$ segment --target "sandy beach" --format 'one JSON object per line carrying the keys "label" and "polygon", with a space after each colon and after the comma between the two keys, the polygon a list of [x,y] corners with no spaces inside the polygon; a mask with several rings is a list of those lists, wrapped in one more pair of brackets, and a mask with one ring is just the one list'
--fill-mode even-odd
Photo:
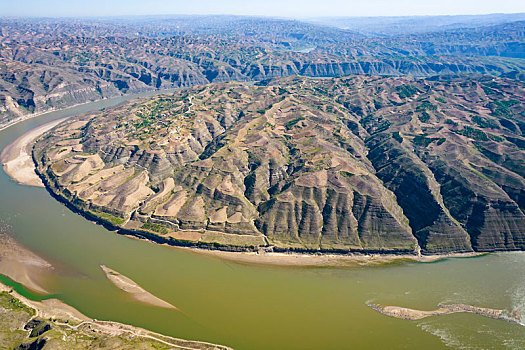
{"label": "sandy beach", "polygon": [[137,300],[144,303],[158,307],[178,310],[175,306],[155,296],[147,291],[135,282],[129,278],[123,275],[116,271],[111,269],[104,265],[100,266],[105,273],[108,279],[118,288],[133,296]]}
{"label": "sandy beach", "polygon": [[[71,306],[56,298],[47,299],[42,301],[33,301],[21,295],[8,286],[0,282],[0,292],[7,292],[27,306],[35,310],[35,317],[52,321],[55,326],[77,331],[90,337],[94,335],[106,337],[124,337],[124,339],[140,338],[152,340],[176,349],[219,349],[226,350],[231,348],[225,346],[204,342],[180,339],[160,334],[141,328],[117,322],[97,320],[90,318]],[[6,233],[0,233],[0,273],[34,291],[44,294],[49,294],[39,283],[38,277],[54,268],[51,264],[19,244]],[[139,300],[149,304],[172,309],[176,309],[174,306],[154,296],[126,277],[106,267],[105,270],[111,277],[112,282],[120,288],[130,293]]]}
{"label": "sandy beach", "polygon": [[67,118],[63,118],[45,124],[29,131],[21,136],[4,148],[4,149],[0,155],[0,160],[4,167],[4,171],[15,181],[20,184],[29,186],[44,187],[43,183],[34,170],[35,166],[31,154],[31,149],[36,138],[45,132],[49,130]]}
{"label": "sandy beach", "polygon": [[194,248],[176,247],[176,249],[180,249],[189,250],[196,253],[211,256],[230,261],[239,263],[284,266],[325,267],[350,267],[373,266],[379,266],[403,262],[433,262],[447,258],[472,257],[487,254],[485,253],[461,253],[441,255],[424,255],[420,256],[414,255],[374,254],[365,255],[361,254],[312,254],[267,252],[232,252],[216,250],[210,250]]}

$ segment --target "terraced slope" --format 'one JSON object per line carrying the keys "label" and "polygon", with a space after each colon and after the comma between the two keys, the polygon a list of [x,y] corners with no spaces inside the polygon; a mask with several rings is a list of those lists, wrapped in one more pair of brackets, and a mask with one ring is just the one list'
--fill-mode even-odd
{"label": "terraced slope", "polygon": [[525,87],[522,82],[503,78],[481,77],[477,79],[427,80],[356,76],[330,79],[288,78],[251,85],[236,83],[208,85],[150,99],[138,100],[94,114],[77,117],[61,124],[38,141],[33,152],[39,172],[51,190],[77,209],[119,228],[163,242],[231,249],[255,249],[265,247],[282,250],[438,253],[472,251],[517,250],[525,248],[525,181],[524,177]]}

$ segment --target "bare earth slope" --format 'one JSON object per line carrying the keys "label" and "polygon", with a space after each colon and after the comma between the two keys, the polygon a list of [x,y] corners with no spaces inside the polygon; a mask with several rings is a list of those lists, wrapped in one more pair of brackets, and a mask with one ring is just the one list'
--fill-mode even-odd
{"label": "bare earth slope", "polygon": [[250,85],[235,83],[209,85],[144,100],[138,100],[98,113],[76,117],[61,124],[39,139],[33,150],[38,172],[51,191],[77,209],[114,227],[164,243],[238,250],[266,248],[306,251],[408,253],[436,253],[525,249],[525,190],[524,170],[525,90],[522,81],[489,77],[431,80],[356,76],[330,79],[289,78]]}

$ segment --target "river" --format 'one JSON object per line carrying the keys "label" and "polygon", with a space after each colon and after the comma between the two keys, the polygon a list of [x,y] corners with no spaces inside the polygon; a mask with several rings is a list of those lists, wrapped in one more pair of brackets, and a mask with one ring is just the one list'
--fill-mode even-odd
{"label": "river", "polygon": [[[329,268],[284,267],[242,264],[177,248],[157,245],[119,235],[91,222],[69,210],[50,196],[45,189],[18,185],[0,170],[0,222],[8,226],[14,239],[60,268],[45,279],[44,288],[92,318],[119,321],[176,337],[213,342],[243,349],[337,349],[354,348],[389,349],[496,348],[525,349],[525,327],[518,324],[486,318],[476,314],[456,314],[409,321],[387,317],[369,308],[367,302],[431,310],[441,302],[463,303],[492,308],[516,310],[525,316],[525,252],[501,253],[472,258],[449,258],[435,263],[400,263],[381,267]],[[24,121],[0,132],[0,150],[23,133],[51,120],[109,106],[129,98],[123,97],[50,113]],[[159,308],[139,303],[113,285],[100,268],[101,263],[133,279],[150,292],[176,306],[180,311]],[[31,295],[19,285],[14,285],[18,292]]]}

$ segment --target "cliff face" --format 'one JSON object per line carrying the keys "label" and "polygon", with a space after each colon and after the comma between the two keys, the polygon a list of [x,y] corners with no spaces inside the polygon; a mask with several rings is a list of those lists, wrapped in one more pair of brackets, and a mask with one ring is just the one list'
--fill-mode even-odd
{"label": "cliff face", "polygon": [[359,77],[331,79],[287,78],[253,86],[235,83],[204,86],[154,98],[134,101],[99,113],[77,117],[58,126],[39,140],[33,149],[38,171],[53,191],[79,209],[122,228],[158,237],[165,241],[245,248],[271,245],[276,248],[318,251],[416,252],[435,253],[525,249],[524,188],[524,85],[518,81],[482,77],[477,81],[461,79],[428,81],[408,78]]}

